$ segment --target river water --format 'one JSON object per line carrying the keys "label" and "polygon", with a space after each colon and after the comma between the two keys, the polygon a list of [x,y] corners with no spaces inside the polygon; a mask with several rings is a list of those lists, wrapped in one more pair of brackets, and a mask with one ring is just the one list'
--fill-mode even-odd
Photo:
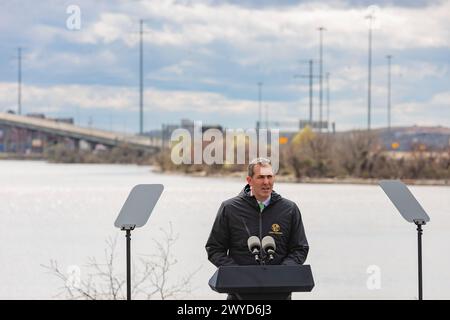
{"label": "river water", "polygon": [[[62,271],[67,272],[75,266],[80,267],[82,279],[87,276],[85,269],[89,256],[103,262],[107,239],[117,237],[117,272],[124,274],[125,234],[113,226],[114,222],[132,187],[142,183],[162,183],[165,189],[147,225],[132,232],[132,244],[133,262],[156,253],[155,241],[162,241],[164,232],[172,225],[173,231],[178,237],[171,252],[176,262],[169,270],[168,281],[174,283],[198,269],[190,282],[191,294],[175,296],[180,299],[224,299],[224,295],[212,291],[206,283],[216,269],[207,259],[204,247],[220,202],[239,193],[245,181],[235,178],[209,178],[153,173],[150,168],[130,165],[65,164],[25,161],[0,161],[0,264],[0,299],[55,299],[63,283],[43,267],[52,259],[57,261]],[[296,202],[301,211],[310,247],[310,253],[306,263],[311,265],[316,285],[311,293],[293,293],[293,299],[413,299],[417,297],[417,235],[415,226],[404,221],[379,186],[276,183],[274,189],[283,196]],[[424,298],[450,299],[450,188],[437,186],[411,186],[410,189],[431,217],[430,223],[424,226],[423,244]]]}

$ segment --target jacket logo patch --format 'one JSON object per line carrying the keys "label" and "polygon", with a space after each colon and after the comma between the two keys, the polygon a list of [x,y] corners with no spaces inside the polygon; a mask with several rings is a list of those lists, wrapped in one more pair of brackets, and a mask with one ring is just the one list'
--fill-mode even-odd
{"label": "jacket logo patch", "polygon": [[280,235],[283,233],[279,231],[281,230],[281,229],[280,225],[279,225],[275,223],[276,224],[272,224],[271,229],[270,234],[276,234]]}

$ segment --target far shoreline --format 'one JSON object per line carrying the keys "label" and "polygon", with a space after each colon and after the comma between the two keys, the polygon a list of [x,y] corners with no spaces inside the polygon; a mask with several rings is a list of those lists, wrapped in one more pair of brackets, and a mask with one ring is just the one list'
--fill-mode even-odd
{"label": "far shoreline", "polygon": [[[386,179],[379,179],[369,178],[371,179],[349,177],[347,178],[312,178],[306,177],[298,180],[293,176],[276,175],[276,183],[308,184],[337,184],[360,185],[378,185],[379,181]],[[201,171],[193,173],[186,173],[173,170],[162,171],[156,166],[152,166],[153,168],[152,172],[159,174],[180,175],[189,177],[210,178],[223,178],[227,179],[240,180],[244,181],[246,176],[245,173],[221,174],[223,173],[208,174],[204,171]],[[440,180],[432,179],[399,179],[407,185],[428,186],[450,186],[450,181],[445,179]]]}
{"label": "far shoreline", "polygon": [[[190,177],[213,178],[220,178],[238,180],[244,181],[246,176],[244,172],[239,172],[227,174],[219,173],[209,174],[205,171],[187,173],[175,170],[168,170],[162,171],[157,165],[128,163],[108,163],[104,162],[86,163],[75,163],[53,162],[41,157],[31,157],[25,156],[21,157],[1,156],[0,154],[0,163],[2,160],[13,161],[41,161],[50,164],[80,164],[93,165],[97,164],[110,165],[132,165],[145,166],[149,167],[150,171],[157,174],[172,175],[176,175]],[[299,180],[291,175],[276,175],[276,183],[309,184],[326,184],[359,185],[378,185],[379,181],[384,179],[346,177],[347,178],[314,178],[306,177]],[[446,179],[439,180],[435,179],[399,179],[407,185],[428,186],[450,186],[450,181]]]}

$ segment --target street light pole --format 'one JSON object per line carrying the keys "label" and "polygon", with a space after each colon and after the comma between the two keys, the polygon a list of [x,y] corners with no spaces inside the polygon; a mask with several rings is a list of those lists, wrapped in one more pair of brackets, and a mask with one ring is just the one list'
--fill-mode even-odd
{"label": "street light pole", "polygon": [[141,136],[143,133],[143,21],[141,18],[140,23],[140,73],[140,91],[139,108],[140,116],[139,120],[140,128],[139,132]]}
{"label": "street light pole", "polygon": [[372,54],[372,22],[374,18],[374,14],[370,14],[366,16],[366,19],[369,19],[368,43],[368,94],[367,98],[368,108],[368,131],[372,130],[371,129],[371,82]]}
{"label": "street light pole", "polygon": [[322,118],[323,102],[323,31],[327,29],[323,28],[322,26],[318,28],[320,37],[320,45],[319,72],[319,124],[319,132],[323,131],[322,130],[322,124],[323,116]]}
{"label": "street light pole", "polygon": [[329,128],[330,122],[329,124],[330,118],[330,87],[329,80],[330,74],[328,71],[326,74],[326,84],[327,88],[326,92],[327,110],[327,132],[329,132]]}
{"label": "street light pole", "polygon": [[386,57],[388,62],[388,86],[388,91],[387,89],[388,94],[387,98],[388,124],[388,130],[390,133],[391,129],[391,61],[392,57],[391,55],[387,55]]}
{"label": "street light pole", "polygon": [[311,128],[313,128],[313,90],[313,60],[309,60],[309,120]]}
{"label": "street light pole", "polygon": [[22,54],[21,53],[22,49],[20,46],[18,49],[18,115],[21,115],[22,110],[21,101],[21,91],[22,73],[22,66],[21,62],[22,58]]}
{"label": "street light pole", "polygon": [[257,83],[258,87],[258,100],[259,104],[258,109],[258,122],[257,129],[258,131],[261,127],[262,115],[262,105],[261,107],[262,99],[262,87],[263,83],[261,82],[259,82]]}

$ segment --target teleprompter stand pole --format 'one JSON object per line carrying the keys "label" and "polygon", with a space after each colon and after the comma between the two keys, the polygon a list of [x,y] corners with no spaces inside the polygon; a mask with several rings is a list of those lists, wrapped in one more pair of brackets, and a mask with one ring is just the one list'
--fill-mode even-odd
{"label": "teleprompter stand pole", "polygon": [[127,300],[131,300],[131,232],[134,228],[134,226],[125,226],[121,229],[126,231],[126,259],[127,279]]}
{"label": "teleprompter stand pole", "polygon": [[126,231],[126,248],[127,288],[127,300],[131,300],[131,231],[137,228],[144,226],[148,220],[164,188],[164,186],[160,184],[141,184],[133,187],[124,204],[113,225],[123,231]]}
{"label": "teleprompter stand pole", "polygon": [[422,270],[422,232],[423,234],[422,226],[431,220],[431,219],[414,196],[404,183],[399,180],[382,180],[378,183],[405,220],[416,225],[418,234],[418,299],[423,301]]}
{"label": "teleprompter stand pole", "polygon": [[422,225],[425,225],[425,221],[421,220],[414,220],[414,222],[417,226],[418,238],[418,294],[419,300],[423,300],[422,285],[422,235],[423,231],[422,229]]}

